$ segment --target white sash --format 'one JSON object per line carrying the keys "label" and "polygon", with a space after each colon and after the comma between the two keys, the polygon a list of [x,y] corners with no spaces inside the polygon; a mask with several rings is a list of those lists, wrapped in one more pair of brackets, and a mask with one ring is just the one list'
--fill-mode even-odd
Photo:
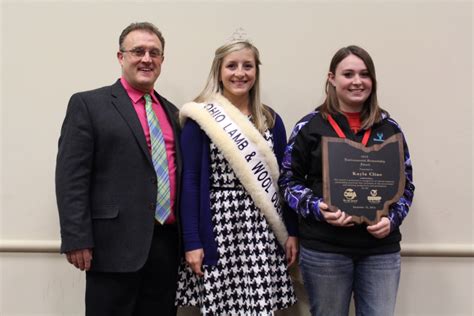
{"label": "white sash", "polygon": [[217,95],[214,101],[206,103],[189,103],[184,105],[180,112],[180,118],[182,122],[188,117],[196,121],[222,153],[232,167],[236,175],[266,219],[280,243],[284,246],[288,236],[286,228],[278,212],[279,203],[279,196],[277,182],[279,175],[279,168],[275,155],[263,137],[245,115],[244,115],[223,96]]}

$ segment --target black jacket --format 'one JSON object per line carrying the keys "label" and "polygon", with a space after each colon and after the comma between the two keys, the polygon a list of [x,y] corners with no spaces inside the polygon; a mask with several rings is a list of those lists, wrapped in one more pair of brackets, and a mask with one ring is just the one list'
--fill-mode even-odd
{"label": "black jacket", "polygon": [[[315,111],[305,117],[297,123],[288,144],[283,163],[283,168],[279,183],[283,195],[290,207],[300,215],[299,229],[301,244],[306,248],[320,251],[353,254],[370,254],[395,252],[400,250],[399,242],[401,238],[399,226],[407,214],[413,198],[414,186],[412,180],[412,168],[408,148],[404,138],[405,168],[406,182],[404,194],[397,203],[393,204],[390,208],[388,217],[391,222],[391,233],[383,239],[377,239],[367,232],[366,225],[356,225],[352,227],[336,227],[325,222],[318,205],[322,198],[322,155],[321,136],[337,137],[336,133],[327,120],[323,119],[319,112]],[[367,146],[374,145],[402,131],[396,122],[390,118],[384,117],[380,123],[374,125]],[[347,138],[357,142],[361,142],[364,131],[354,134],[351,130],[348,122],[344,115],[335,115],[334,118],[345,134]]]}
{"label": "black jacket", "polygon": [[[93,258],[91,270],[107,272],[129,272],[136,271],[143,266],[148,256],[155,224],[154,213],[156,198],[156,176],[144,134],[137,115],[128,95],[118,80],[114,85],[76,94],[71,97],[61,132],[56,169],[56,191],[61,229],[61,252],[87,248],[93,248]],[[156,94],[170,121],[174,132],[175,142],[179,141],[178,109],[167,100]],[[180,148],[176,142],[176,161],[177,197],[175,212],[179,210],[179,196],[181,165]]]}

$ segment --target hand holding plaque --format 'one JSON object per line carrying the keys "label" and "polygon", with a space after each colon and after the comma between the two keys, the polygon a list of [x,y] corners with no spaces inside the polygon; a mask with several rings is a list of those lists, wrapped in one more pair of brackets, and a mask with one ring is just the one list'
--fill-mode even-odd
{"label": "hand holding plaque", "polygon": [[365,223],[372,225],[378,222],[382,216],[388,216],[388,210],[391,204],[398,201],[402,195],[405,185],[404,162],[403,142],[401,134],[396,134],[387,139],[383,143],[367,147],[359,143],[343,138],[323,137],[322,141],[323,149],[323,198],[331,210],[339,209],[352,216],[355,223]]}

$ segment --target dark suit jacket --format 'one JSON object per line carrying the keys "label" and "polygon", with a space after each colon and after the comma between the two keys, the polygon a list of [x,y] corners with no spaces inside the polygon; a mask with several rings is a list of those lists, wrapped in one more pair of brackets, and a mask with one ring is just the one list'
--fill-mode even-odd
{"label": "dark suit jacket", "polygon": [[[117,272],[135,272],[143,266],[148,256],[155,224],[154,213],[156,198],[156,176],[142,127],[128,95],[119,80],[114,85],[75,94],[71,97],[60,135],[56,171],[56,191],[62,237],[61,252],[87,248],[93,248],[92,271]],[[179,141],[178,109],[166,99],[156,94],[167,114],[175,133],[175,142]],[[177,197],[175,212],[179,210],[179,195],[181,166],[180,147],[176,142],[176,161]]]}

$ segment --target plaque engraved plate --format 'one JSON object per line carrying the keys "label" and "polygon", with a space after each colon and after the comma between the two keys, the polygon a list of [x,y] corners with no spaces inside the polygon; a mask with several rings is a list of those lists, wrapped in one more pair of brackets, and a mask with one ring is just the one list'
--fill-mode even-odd
{"label": "plaque engraved plate", "polygon": [[354,222],[358,224],[365,223],[371,225],[377,223],[381,217],[388,215],[388,211],[391,204],[398,201],[404,192],[405,183],[403,142],[401,134],[395,134],[382,143],[367,147],[359,143],[344,138],[322,137],[323,163],[323,199],[329,206],[330,210],[335,211],[339,209],[352,216]]}

